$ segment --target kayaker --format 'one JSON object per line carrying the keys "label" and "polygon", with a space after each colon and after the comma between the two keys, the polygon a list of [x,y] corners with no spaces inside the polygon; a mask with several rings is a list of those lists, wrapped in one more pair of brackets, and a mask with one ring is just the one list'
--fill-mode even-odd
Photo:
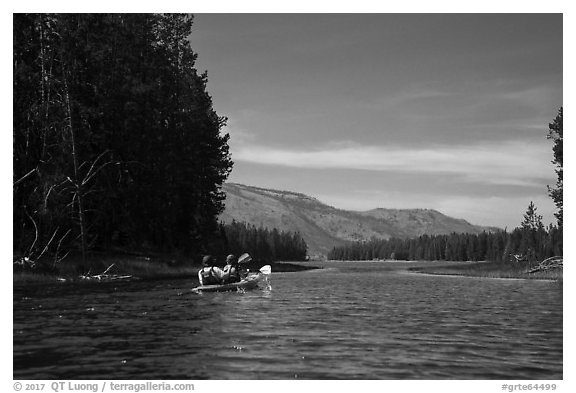
{"label": "kayaker", "polygon": [[212,255],[207,255],[203,257],[202,266],[203,266],[201,270],[199,270],[198,275],[199,281],[201,286],[208,285],[216,285],[221,283],[224,275],[224,271],[218,267],[213,265]]}
{"label": "kayaker", "polygon": [[242,280],[241,274],[239,266],[238,259],[232,254],[227,256],[226,261],[226,265],[223,270],[223,274],[222,281],[224,284],[237,282]]}

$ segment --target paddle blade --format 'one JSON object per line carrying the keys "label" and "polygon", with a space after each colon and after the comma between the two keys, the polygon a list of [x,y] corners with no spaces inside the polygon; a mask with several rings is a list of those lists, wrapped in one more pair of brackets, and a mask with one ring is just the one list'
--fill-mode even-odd
{"label": "paddle blade", "polygon": [[260,273],[267,275],[271,274],[271,266],[269,265],[265,265],[260,270],[259,269]]}
{"label": "paddle blade", "polygon": [[241,255],[238,260],[239,263],[247,263],[251,261],[252,260],[251,256],[247,253],[245,253]]}

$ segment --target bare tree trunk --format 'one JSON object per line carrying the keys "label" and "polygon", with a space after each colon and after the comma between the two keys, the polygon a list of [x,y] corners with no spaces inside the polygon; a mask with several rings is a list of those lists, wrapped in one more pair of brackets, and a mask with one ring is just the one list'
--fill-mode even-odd
{"label": "bare tree trunk", "polygon": [[43,15],[40,19],[39,27],[40,41],[40,53],[41,75],[40,87],[41,89],[41,109],[44,113],[44,121],[41,128],[42,149],[41,150],[41,160],[44,160],[46,153],[46,144],[48,123],[49,101],[46,96],[49,89],[47,85],[49,79],[46,72],[45,61],[46,56],[45,47],[45,41],[46,35],[44,29],[44,19]]}
{"label": "bare tree trunk", "polygon": [[78,209],[78,218],[80,230],[82,260],[84,264],[86,261],[86,252],[87,248],[85,224],[85,217],[83,203],[83,192],[82,183],[79,178],[79,171],[77,149],[71,111],[69,91],[67,80],[66,70],[64,73],[64,81],[65,93],[66,107],[68,118],[68,124],[71,138],[72,156],[73,162],[74,178],[75,194],[77,199]]}

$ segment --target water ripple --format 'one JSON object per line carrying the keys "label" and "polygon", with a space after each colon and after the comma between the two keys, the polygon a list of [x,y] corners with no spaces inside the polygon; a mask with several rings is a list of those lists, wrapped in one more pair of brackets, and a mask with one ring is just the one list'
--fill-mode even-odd
{"label": "water ripple", "polygon": [[67,285],[16,288],[14,296],[14,379],[202,379],[206,378],[227,379],[562,379],[562,286],[530,281],[487,280],[402,274],[393,269],[372,264],[335,265],[323,272],[272,275],[272,291],[194,295],[188,291],[193,284],[183,280],[129,283],[122,285],[82,286]]}

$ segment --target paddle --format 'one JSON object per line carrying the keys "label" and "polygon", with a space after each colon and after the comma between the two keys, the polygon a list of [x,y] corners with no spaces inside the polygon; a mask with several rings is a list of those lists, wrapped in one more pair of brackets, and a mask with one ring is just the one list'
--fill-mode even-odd
{"label": "paddle", "polygon": [[[258,272],[263,274],[266,275],[270,275],[271,273],[271,267],[270,265],[266,265],[261,268],[260,268]],[[252,272],[255,273],[257,272]]]}
{"label": "paddle", "polygon": [[[248,263],[252,261],[252,257],[247,253],[243,253],[238,259],[238,264]],[[259,269],[260,274],[261,273],[267,275],[271,274],[271,267],[270,265],[266,265]]]}
{"label": "paddle", "polygon": [[271,274],[271,267],[270,265],[266,265],[259,269],[259,272],[265,275],[267,275]]}
{"label": "paddle", "polygon": [[243,263],[247,263],[251,261],[252,260],[251,256],[247,253],[245,253],[241,255],[238,260],[238,263],[242,264]]}

